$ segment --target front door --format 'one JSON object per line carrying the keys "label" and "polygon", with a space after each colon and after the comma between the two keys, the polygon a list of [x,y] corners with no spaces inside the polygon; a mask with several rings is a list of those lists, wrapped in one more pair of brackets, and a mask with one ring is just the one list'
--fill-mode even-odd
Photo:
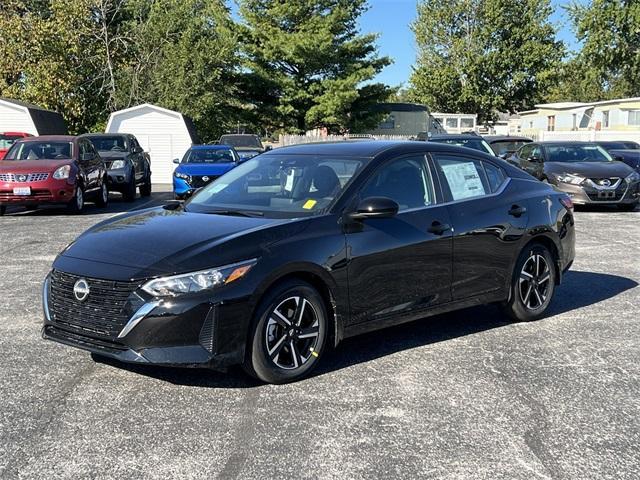
{"label": "front door", "polygon": [[450,287],[452,272],[452,236],[447,208],[437,204],[434,183],[427,161],[422,154],[394,159],[381,166],[368,181],[360,192],[359,198],[378,197],[389,197],[400,205],[399,213],[395,217],[365,220],[351,227],[346,235],[349,259],[348,268],[351,316],[351,324],[378,320],[419,312],[427,308],[450,300]]}

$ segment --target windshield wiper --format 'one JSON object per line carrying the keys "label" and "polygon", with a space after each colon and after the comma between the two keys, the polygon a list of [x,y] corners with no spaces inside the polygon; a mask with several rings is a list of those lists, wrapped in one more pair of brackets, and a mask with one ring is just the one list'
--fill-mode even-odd
{"label": "windshield wiper", "polygon": [[223,215],[235,216],[252,217],[252,218],[259,217],[264,217],[264,212],[254,211],[230,210],[208,210],[204,213],[210,214]]}

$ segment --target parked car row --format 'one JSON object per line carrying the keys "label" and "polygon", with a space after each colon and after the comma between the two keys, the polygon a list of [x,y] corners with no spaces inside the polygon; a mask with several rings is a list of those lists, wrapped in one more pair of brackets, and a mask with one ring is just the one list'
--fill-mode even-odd
{"label": "parked car row", "polygon": [[109,191],[121,192],[126,201],[134,201],[138,187],[142,196],[150,196],[152,187],[149,157],[142,149],[133,135],[121,134],[87,134],[79,136],[25,136],[16,138],[0,163],[0,215],[4,215],[8,206],[23,206],[31,210],[43,204],[64,204],[73,213],[83,212],[86,200],[93,201],[99,206],[104,206],[108,203]]}

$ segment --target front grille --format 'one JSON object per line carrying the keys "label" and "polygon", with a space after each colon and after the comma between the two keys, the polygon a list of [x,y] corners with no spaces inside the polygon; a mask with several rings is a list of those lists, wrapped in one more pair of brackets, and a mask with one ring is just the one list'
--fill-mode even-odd
{"label": "front grille", "polygon": [[590,178],[591,181],[595,184],[599,186],[603,186],[605,187],[608,185],[602,185],[602,183],[601,182],[609,180],[609,185],[607,186],[611,187],[615,186],[621,179],[618,177],[600,177],[598,178]]}
{"label": "front grille", "polygon": [[204,175],[209,179],[206,181],[203,180],[203,176],[192,176],[191,186],[194,188],[199,188],[203,187],[207,185],[218,178],[220,176],[208,176]]}
{"label": "front grille", "polygon": [[593,201],[611,202],[620,201],[624,197],[626,189],[624,187],[620,187],[614,190],[604,190],[599,192],[597,191],[590,191],[586,192],[590,200]]}
{"label": "front grille", "polygon": [[41,173],[23,174],[25,175],[18,174],[9,173],[5,174],[0,174],[0,181],[5,182],[12,183],[31,182],[35,182],[47,180],[49,177],[49,173]]}
{"label": "front grille", "polygon": [[20,202],[36,200],[47,201],[53,201],[53,196],[50,190],[37,190],[31,189],[31,195],[14,195],[12,191],[0,191],[0,200],[7,201],[7,202],[12,201]]}
{"label": "front grille", "polygon": [[53,339],[66,343],[72,344],[81,348],[108,353],[117,353],[127,350],[127,347],[119,343],[106,340],[101,340],[59,329],[54,326],[49,325],[45,327],[45,335]]}
{"label": "front grille", "polygon": [[139,285],[133,282],[122,282],[85,278],[90,288],[90,294],[84,302],[77,301],[73,292],[74,286],[81,277],[64,273],[53,270],[51,278],[51,288],[49,306],[53,322],[62,328],[69,329],[78,334],[93,335],[103,338],[115,339],[139,305],[132,305],[132,302],[142,302],[137,297],[132,295]]}

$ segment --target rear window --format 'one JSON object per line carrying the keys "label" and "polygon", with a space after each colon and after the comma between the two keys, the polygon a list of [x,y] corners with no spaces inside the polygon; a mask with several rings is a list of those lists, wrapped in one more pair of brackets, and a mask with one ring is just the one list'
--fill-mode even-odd
{"label": "rear window", "polygon": [[99,137],[87,137],[93,145],[98,151],[107,152],[122,152],[127,151],[127,145],[126,138],[122,136],[105,137],[101,136]]}
{"label": "rear window", "polygon": [[223,135],[220,139],[219,143],[223,145],[227,145],[239,148],[253,148],[262,149],[263,147],[259,137],[252,135]]}
{"label": "rear window", "polygon": [[521,148],[524,145],[531,142],[521,141],[496,141],[498,142],[493,142],[489,145],[497,156],[498,156],[515,152]]}

